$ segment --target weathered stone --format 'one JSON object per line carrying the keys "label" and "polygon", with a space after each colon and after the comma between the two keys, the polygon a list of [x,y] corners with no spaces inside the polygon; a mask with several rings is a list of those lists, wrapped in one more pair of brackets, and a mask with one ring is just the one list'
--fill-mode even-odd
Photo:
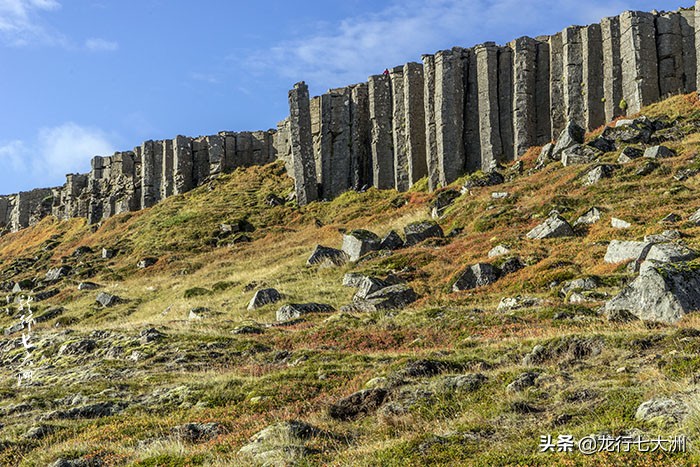
{"label": "weathered stone", "polygon": [[654,243],[665,243],[681,239],[682,235],[679,230],[672,229],[670,230],[666,230],[659,234],[645,236],[644,241]]}
{"label": "weathered stone", "polygon": [[388,394],[387,389],[377,388],[372,389],[366,389],[350,395],[340,400],[331,406],[328,410],[328,415],[335,420],[346,421],[353,420],[363,415],[368,415],[376,411],[384,402]]}
{"label": "weathered stone", "polygon": [[436,141],[439,181],[442,186],[448,185],[462,175],[466,166],[464,134],[464,110],[465,95],[463,83],[464,79],[464,70],[461,52],[458,48],[454,50],[443,50],[435,54],[435,113]]}
{"label": "weathered stone", "polygon": [[439,176],[439,163],[437,153],[437,137],[435,113],[435,59],[434,55],[423,55],[422,57],[424,72],[424,96],[425,118],[425,139],[426,161],[428,181],[428,187],[430,191],[437,189],[440,183]]}
{"label": "weathered stone", "polygon": [[165,336],[165,334],[155,328],[149,328],[142,330],[139,334],[139,342],[142,344],[146,344],[162,340]]}
{"label": "weathered stone", "polygon": [[530,231],[526,236],[530,239],[541,239],[565,237],[570,237],[575,235],[572,227],[566,220],[557,214],[555,214],[550,216],[547,220]]}
{"label": "weathered stone", "polygon": [[116,252],[114,249],[104,248],[103,247],[101,255],[103,259],[109,259],[113,258],[116,254]]}
{"label": "weathered stone", "polygon": [[397,284],[381,288],[367,295],[365,299],[357,300],[351,304],[341,308],[341,311],[348,312],[368,312],[392,310],[400,309],[404,308],[418,299],[418,297],[414,290],[405,284]]}
{"label": "weathered stone", "polygon": [[614,166],[603,164],[596,167],[589,172],[586,176],[585,185],[593,185],[599,182],[604,179],[612,177],[614,170]]}
{"label": "weathered stone", "polygon": [[343,278],[342,285],[344,287],[348,287],[359,288],[362,283],[364,279],[369,277],[365,275],[360,273],[354,273],[346,273]]}
{"label": "weathered stone", "polygon": [[344,235],[342,249],[347,255],[350,261],[356,261],[366,254],[379,249],[381,241],[377,235],[369,231],[360,229],[358,230],[354,230]]}
{"label": "weathered stone", "polygon": [[599,284],[598,280],[592,277],[586,277],[577,279],[564,283],[560,292],[561,295],[566,296],[569,292],[581,290],[589,291],[598,288],[600,284]]}
{"label": "weathered stone", "polygon": [[239,455],[253,459],[257,465],[293,465],[307,455],[312,453],[312,450],[303,446],[306,441],[322,432],[316,428],[301,421],[292,420],[274,424],[262,430],[251,437],[248,444],[244,445],[239,451]]}
{"label": "weathered stone", "polygon": [[607,126],[604,130],[602,136],[607,139],[617,141],[628,144],[640,144],[638,143],[648,144],[654,131],[654,127],[647,120],[641,119],[635,119],[634,121],[624,120],[619,120],[615,127]]}
{"label": "weathered stone", "polygon": [[651,246],[644,260],[668,263],[673,263],[686,261],[690,261],[698,257],[698,254],[694,251],[685,246],[675,243],[662,243]]}
{"label": "weathered stone", "polygon": [[506,386],[506,391],[511,393],[516,392],[521,392],[530,387],[535,385],[535,381],[539,376],[539,372],[526,372],[520,375],[511,383]]}
{"label": "weathered stone", "polygon": [[626,241],[612,240],[608,246],[604,260],[607,263],[617,263],[632,260],[637,264],[641,264],[645,259],[653,244],[646,242]]}
{"label": "weathered stone", "polygon": [[643,106],[648,105],[659,100],[659,85],[658,62],[654,16],[648,13],[627,11],[620,16],[622,76],[623,97],[625,101],[627,114],[637,114]]}
{"label": "weathered stone", "polygon": [[514,77],[513,60],[513,50],[507,46],[498,48],[498,108],[501,145],[505,161],[511,161],[515,159],[514,148],[513,119],[513,81]]}
{"label": "weathered stone", "polygon": [[536,68],[537,58],[537,42],[533,39],[526,37],[522,37],[509,44],[513,51],[513,120],[514,154],[516,158],[520,158],[531,146],[536,146],[537,142],[536,88],[537,72]]}
{"label": "weathered stone", "polygon": [[147,257],[142,259],[137,263],[137,267],[140,269],[144,269],[154,265],[158,262],[158,258],[152,257]]}
{"label": "weathered stone", "polygon": [[665,426],[669,424],[680,424],[690,415],[691,409],[686,402],[679,399],[667,398],[658,397],[660,398],[654,398],[643,403],[638,407],[635,413],[635,419],[640,421],[651,422]]}
{"label": "weathered stone", "polygon": [[208,423],[188,423],[171,428],[170,432],[173,437],[180,440],[191,443],[207,440],[215,437],[224,432],[223,428],[219,423],[213,422]]}
{"label": "weathered stone", "polygon": [[104,292],[102,292],[97,295],[96,300],[99,304],[106,308],[106,307],[110,307],[115,305],[123,301],[120,297]]}
{"label": "weathered stone", "polygon": [[435,221],[421,221],[419,222],[415,222],[408,225],[404,228],[405,244],[407,246],[413,246],[429,238],[444,238],[444,233],[441,227]]}
{"label": "weathered stone", "polygon": [[51,269],[46,273],[45,280],[49,282],[53,282],[57,281],[66,276],[69,275],[72,269],[68,266],[62,266],[60,267]]}
{"label": "weathered stone", "polygon": [[280,301],[282,298],[281,294],[274,288],[268,288],[256,291],[249,304],[247,308],[250,311],[255,310],[266,305],[274,303]]}
{"label": "weathered stone", "polygon": [[690,216],[688,220],[693,223],[700,225],[700,209]]}
{"label": "weathered stone", "polygon": [[349,189],[351,185],[351,159],[350,150],[351,146],[350,111],[350,88],[340,88],[331,90],[326,94],[322,96],[321,110],[321,123],[320,136],[321,140],[320,165],[321,171],[317,174],[321,187],[322,197],[329,200],[333,199]]}
{"label": "weathered stone", "polygon": [[613,217],[612,219],[611,217],[611,225],[613,228],[620,229],[627,229],[631,228],[631,223],[628,222],[618,218]]}
{"label": "weathered stone", "polygon": [[351,145],[350,149],[351,165],[351,187],[356,190],[360,190],[364,187],[368,187],[372,185],[371,139],[370,133],[369,92],[367,83],[362,83],[351,87],[350,98],[350,115]]}
{"label": "weathered stone", "polygon": [[584,143],[585,131],[582,127],[574,122],[569,122],[560,135],[552,152],[552,157],[557,160],[561,158],[562,153],[566,150]]}
{"label": "weathered stone", "polygon": [[412,62],[403,66],[403,82],[406,135],[406,142],[408,165],[408,177],[410,187],[428,174],[426,158],[426,124],[424,98],[424,74],[423,65]]}
{"label": "weathered stone", "polygon": [[619,17],[608,17],[601,20],[601,27],[603,46],[603,77],[605,112],[605,119],[610,122],[617,117],[626,113],[620,106],[623,98],[622,87],[622,63],[620,45],[621,35]]}
{"label": "weathered stone", "polygon": [[383,238],[379,246],[379,250],[396,250],[401,248],[404,246],[404,242],[398,233],[392,230]]}
{"label": "weathered stone", "polygon": [[661,166],[660,164],[654,160],[647,160],[635,173],[635,175],[640,176],[646,176],[652,173]]}
{"label": "weathered stone", "polygon": [[672,150],[665,146],[652,146],[654,147],[647,148],[644,153],[644,158],[654,159],[667,158],[671,157],[675,157],[676,153]]}
{"label": "weathered stone", "polygon": [[585,103],[583,89],[584,84],[583,69],[583,49],[581,33],[583,28],[579,26],[573,26],[562,30],[563,54],[563,78],[564,100],[566,111],[567,121],[571,123],[573,122],[582,127],[586,126],[585,109]]}
{"label": "weathered stone", "polygon": [[502,263],[500,267],[502,277],[503,276],[508,275],[517,272],[526,267],[526,264],[518,257],[511,257]]}
{"label": "weathered stone", "polygon": [[500,275],[500,271],[495,267],[486,263],[479,263],[469,267],[461,273],[453,285],[452,290],[456,292],[457,291],[469,290],[488,285],[497,281]]}
{"label": "weathered stone", "polygon": [[664,98],[670,95],[683,92],[684,86],[683,41],[681,29],[681,15],[677,12],[667,12],[655,16],[657,55],[658,59],[658,74],[660,93],[660,97]]}
{"label": "weathered stone", "polygon": [[593,207],[575,221],[574,226],[575,227],[579,225],[589,225],[594,224],[600,221],[602,216],[601,212],[597,207]]}
{"label": "weathered stone", "polygon": [[541,149],[536,162],[536,169],[538,170],[542,168],[549,162],[553,159],[553,152],[555,145],[552,143],[547,143]]}
{"label": "weathered stone", "polygon": [[598,149],[585,145],[576,145],[563,151],[561,155],[561,159],[562,163],[565,167],[575,165],[588,164],[598,159],[602,154]]}
{"label": "weathered stone", "polygon": [[582,68],[582,85],[580,90],[583,95],[584,101],[584,107],[585,127],[588,129],[594,129],[605,124],[605,115],[603,73],[603,44],[601,26],[598,24],[592,24],[581,29],[581,43],[583,59]]}
{"label": "weathered stone", "polygon": [[563,39],[561,32],[549,37],[550,60],[550,74],[549,85],[551,124],[552,134],[556,135],[563,131],[567,122],[566,119],[566,108],[564,100],[564,74],[563,51]]}
{"label": "weathered stone", "polygon": [[477,79],[481,157],[480,165],[482,170],[487,171],[495,168],[498,163],[504,161],[504,153],[502,145],[500,130],[500,118],[498,106],[498,48],[495,43],[491,42],[474,47],[477,66]]}
{"label": "weathered stone", "polygon": [[311,131],[311,121],[308,88],[304,82],[296,83],[293,90],[289,91],[290,121],[290,141],[293,165],[296,196],[299,205],[305,205],[318,199],[318,190],[315,161],[314,161]]}
{"label": "weathered stone", "polygon": [[617,148],[614,141],[608,139],[601,136],[594,139],[587,144],[603,153],[614,152]]}
{"label": "weathered stone", "polygon": [[489,251],[488,256],[490,258],[506,255],[510,253],[510,249],[509,249],[503,245],[497,245],[497,246],[493,248]]}
{"label": "weathered stone", "polygon": [[459,191],[451,189],[439,192],[435,199],[431,204],[431,217],[434,219],[439,219],[443,214],[448,207],[453,204],[454,201],[462,195]]}
{"label": "weathered stone", "polygon": [[393,142],[394,164],[394,186],[397,190],[402,192],[407,191],[411,184],[409,178],[409,162],[407,138],[404,82],[403,67],[397,67],[390,70],[389,76],[391,81],[392,101],[392,128]]}
{"label": "weathered stone", "polygon": [[464,90],[464,120],[463,131],[464,153],[464,164],[463,171],[469,172],[473,172],[481,169],[481,147],[479,99],[479,76],[476,53],[473,48],[469,49],[453,48],[454,53],[459,55],[462,71],[462,86]]}
{"label": "weathered stone", "polygon": [[332,266],[339,266],[344,264],[348,261],[348,256],[344,251],[320,245],[318,245],[307,261],[307,266],[317,265]]}
{"label": "weathered stone", "polygon": [[383,75],[378,75],[369,77],[369,108],[371,128],[372,169],[374,186],[381,189],[394,188],[394,161],[392,135],[392,101],[391,84],[389,76]]}
{"label": "weathered stone", "polygon": [[631,162],[636,159],[637,159],[643,156],[644,152],[636,147],[629,146],[622,150],[617,162],[621,164],[626,164]]}
{"label": "weathered stone", "polygon": [[545,144],[551,141],[554,133],[552,131],[550,109],[550,88],[549,84],[550,76],[550,45],[547,37],[538,37],[536,40],[536,66],[535,70],[536,74],[535,99],[536,127],[536,144],[539,145]]}
{"label": "weathered stone", "polygon": [[362,279],[359,284],[357,293],[354,295],[353,300],[355,301],[359,301],[367,299],[367,297],[373,293],[382,289],[388,286],[386,282],[380,279],[372,277],[367,276]]}
{"label": "weathered stone", "polygon": [[639,276],[618,295],[606,303],[605,309],[607,313],[619,310],[627,311],[643,320],[673,323],[681,319],[685,314],[700,309],[700,273],[696,268],[687,263],[657,263],[649,267],[642,268]]}
{"label": "weathered stone", "polygon": [[193,181],[193,167],[192,144],[192,139],[184,136],[178,135],[173,141],[173,194],[182,194],[194,188]]}
{"label": "weathered stone", "polygon": [[492,186],[503,184],[505,181],[505,177],[500,173],[494,170],[487,172],[478,172],[470,176],[462,188],[461,193],[466,194],[470,189],[474,188]]}
{"label": "weathered stone", "polygon": [[314,303],[306,303],[304,304],[290,304],[282,306],[276,313],[276,317],[277,321],[286,321],[299,318],[307,314],[316,313],[328,313],[336,311],[331,305]]}
{"label": "weathered stone", "polygon": [[684,92],[689,93],[697,90],[696,82],[697,76],[697,59],[695,35],[695,8],[685,10],[681,10],[681,31],[683,47],[683,61],[684,69],[683,78]]}
{"label": "weathered stone", "polygon": [[506,297],[501,300],[497,308],[497,311],[501,312],[519,310],[519,309],[528,308],[539,306],[543,303],[543,300],[538,298],[532,297],[527,297],[517,296],[515,297]]}

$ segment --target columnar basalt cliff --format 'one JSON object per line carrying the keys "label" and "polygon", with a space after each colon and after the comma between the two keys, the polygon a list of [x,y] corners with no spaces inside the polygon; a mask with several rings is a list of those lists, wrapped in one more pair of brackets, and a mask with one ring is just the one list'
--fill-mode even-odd
{"label": "columnar basalt cliff", "polygon": [[281,158],[295,181],[297,201],[302,205],[320,199],[331,199],[347,191],[370,187],[405,191],[426,176],[430,190],[449,184],[467,172],[490,169],[521,156],[531,147],[544,144],[557,137],[569,121],[591,130],[619,116],[638,112],[643,107],[671,94],[692,92],[698,89],[697,52],[700,47],[700,0],[694,7],[673,12],[627,12],[588,26],[571,26],[552,36],[522,37],[502,46],[489,42],[470,48],[457,47],[421,57],[423,61],[393,68],[388,73],[369,77],[368,82],[330,90],[321,96],[310,98],[305,83],[298,83],[289,95],[290,115],[273,130],[250,132],[225,132],[197,138],[178,136],[171,140],[148,141],[130,151],[94,157],[89,174],[69,174],[63,186],[0,197],[0,224],[14,232],[50,215],[63,219],[83,216],[92,224],[120,213],[149,207],[170,196],[184,193],[238,167],[266,164]]}

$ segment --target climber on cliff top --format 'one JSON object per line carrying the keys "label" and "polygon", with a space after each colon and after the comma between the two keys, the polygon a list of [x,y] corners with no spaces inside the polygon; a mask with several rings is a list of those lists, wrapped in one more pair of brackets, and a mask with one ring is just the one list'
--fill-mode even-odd
{"label": "climber on cliff top", "polygon": [[387,69],[385,69],[383,73],[383,75],[389,75],[389,70]]}

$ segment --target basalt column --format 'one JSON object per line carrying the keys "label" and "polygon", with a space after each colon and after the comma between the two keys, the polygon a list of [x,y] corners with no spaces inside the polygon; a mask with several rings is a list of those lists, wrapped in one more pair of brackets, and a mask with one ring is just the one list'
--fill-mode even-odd
{"label": "basalt column", "polygon": [[410,186],[427,175],[426,150],[426,137],[424,91],[424,75],[423,66],[418,63],[412,62],[405,65],[403,69],[404,85],[404,101],[406,128],[406,139],[408,159],[408,177]]}
{"label": "basalt column", "polygon": [[435,105],[436,141],[439,183],[445,187],[463,174],[465,166],[464,123],[464,100],[463,67],[460,51],[439,51],[435,56]]}
{"label": "basalt column", "polygon": [[563,84],[565,109],[567,121],[576,123],[581,126],[586,126],[584,95],[583,66],[583,53],[581,39],[581,27],[576,26],[566,28],[562,33],[563,49]]}
{"label": "basalt column", "polygon": [[564,95],[564,84],[563,45],[562,32],[550,36],[549,40],[550,50],[550,82],[549,82],[551,126],[554,138],[558,138],[566,124],[566,110]]}
{"label": "basalt column", "polygon": [[695,13],[693,9],[688,10],[681,10],[681,30],[683,46],[684,83],[684,92],[688,93],[696,91],[697,67],[697,56],[695,46]]}
{"label": "basalt column", "polygon": [[461,60],[462,74],[462,80],[464,92],[463,114],[464,118],[463,141],[464,139],[464,165],[462,172],[473,172],[481,169],[482,161],[480,121],[479,76],[477,59],[475,49],[471,49],[453,48],[455,59]]}
{"label": "basalt column", "polygon": [[193,166],[192,139],[184,136],[178,135],[173,141],[173,194],[182,194],[194,188],[193,183]]}
{"label": "basalt column", "polygon": [[156,155],[159,151],[154,142],[150,140],[143,143],[141,150],[142,163],[141,166],[141,208],[151,207],[159,201],[160,197],[160,187],[156,185],[156,178],[160,173],[160,167],[156,160]]}
{"label": "basalt column", "polygon": [[373,185],[380,189],[389,189],[394,187],[394,164],[392,126],[392,102],[390,78],[386,75],[376,75],[369,78],[369,107],[371,130],[371,140]]}
{"label": "basalt column", "polygon": [[550,54],[548,37],[542,37],[537,39],[536,46],[536,94],[535,98],[536,112],[536,141],[537,145],[543,145],[552,141],[551,116],[549,111],[550,103],[550,89],[549,85],[550,69]]}
{"label": "basalt column", "polygon": [[583,57],[583,66],[582,70],[583,84],[581,91],[583,92],[584,102],[585,127],[590,130],[597,128],[605,123],[605,108],[603,100],[604,96],[603,73],[603,65],[602,32],[599,24],[594,24],[581,29],[581,38]]}
{"label": "basalt column", "polygon": [[660,95],[658,73],[658,64],[654,20],[654,16],[648,13],[627,11],[620,16],[622,73],[623,79],[623,97],[626,104],[628,114],[638,113],[642,107],[659,100]]}
{"label": "basalt column", "polygon": [[206,141],[208,149],[208,166],[209,176],[215,176],[225,172],[225,168],[226,164],[225,160],[226,156],[225,151],[225,143],[224,138],[220,135],[211,135],[206,137]]}
{"label": "basalt column", "polygon": [[514,126],[514,147],[515,157],[519,158],[531,147],[536,145],[536,54],[536,42],[533,38],[523,37],[510,43],[513,50],[514,72],[513,118]]}
{"label": "basalt column", "polygon": [[603,80],[605,117],[606,121],[611,121],[625,113],[619,106],[623,98],[622,89],[622,67],[620,51],[620,24],[619,17],[604,18],[601,22],[601,29],[603,45]]}
{"label": "basalt column", "polygon": [[370,137],[369,99],[368,86],[365,82],[352,87],[350,99],[350,115],[351,127],[350,156],[351,160],[350,165],[350,176],[351,188],[359,190],[372,184]]}
{"label": "basalt column", "polygon": [[162,146],[162,152],[161,177],[162,181],[161,188],[161,198],[164,199],[173,195],[174,193],[174,163],[173,140],[164,140]]}
{"label": "basalt column", "polygon": [[350,88],[345,88],[331,90],[322,101],[321,158],[322,175],[321,176],[322,196],[327,199],[333,199],[350,188],[350,146],[351,142],[350,125]]}
{"label": "basalt column", "polygon": [[495,43],[491,42],[474,47],[477,67],[479,118],[481,157],[480,165],[482,170],[487,171],[491,170],[504,159],[501,139],[498,101],[498,49]]}
{"label": "basalt column", "polygon": [[290,141],[292,156],[296,195],[298,204],[303,206],[318,199],[318,191],[311,133],[311,120],[308,87],[303,81],[294,85],[294,89],[289,92],[290,120]]}
{"label": "basalt column", "polygon": [[410,188],[408,154],[406,124],[406,116],[404,94],[404,84],[403,67],[395,67],[390,72],[390,76],[392,92],[392,128],[394,155],[394,186],[399,191],[406,191]]}
{"label": "basalt column", "polygon": [[426,161],[428,178],[428,186],[431,191],[435,190],[439,185],[439,176],[437,150],[437,143],[435,113],[435,59],[434,55],[423,55],[422,58],[424,70],[424,93],[425,121]]}
{"label": "basalt column", "polygon": [[193,188],[202,184],[203,184],[209,175],[209,149],[206,137],[198,137],[192,141],[192,159],[193,165],[192,174],[193,180],[192,182]]}
{"label": "basalt column", "polygon": [[513,118],[513,63],[512,50],[508,47],[499,47],[498,62],[498,89],[499,125],[501,137],[501,145],[505,160],[510,161],[514,160]]}
{"label": "basalt column", "polygon": [[683,40],[681,28],[681,15],[678,13],[666,13],[655,17],[656,37],[656,41],[658,60],[659,85],[660,95],[662,99],[670,95],[682,92],[684,88]]}

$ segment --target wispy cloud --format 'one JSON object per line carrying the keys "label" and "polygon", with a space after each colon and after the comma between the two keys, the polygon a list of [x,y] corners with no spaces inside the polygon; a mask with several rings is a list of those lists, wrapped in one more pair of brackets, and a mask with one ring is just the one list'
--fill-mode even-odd
{"label": "wispy cloud", "polygon": [[109,52],[116,51],[119,49],[119,45],[116,41],[111,41],[99,38],[90,38],[85,41],[85,48],[90,51],[95,52]]}
{"label": "wispy cloud", "polygon": [[40,13],[60,9],[62,4],[55,0],[0,0],[0,43],[13,46],[22,46],[32,44],[60,44],[65,42],[64,36],[44,25],[40,17]]}
{"label": "wispy cloud", "polygon": [[579,0],[397,0],[382,11],[372,14],[347,18],[335,24],[318,23],[313,34],[279,43],[267,50],[259,50],[250,54],[246,62],[249,70],[259,73],[274,73],[291,81],[305,80],[315,87],[329,88],[364,80],[368,75],[380,73],[386,68],[410,61],[420,61],[420,53],[428,53],[458,45],[468,47],[484,41],[505,42],[521,36],[553,33],[571,24],[585,24],[597,21],[602,17],[619,13],[628,8],[645,8],[639,3],[653,3],[624,0],[589,0],[583,9]]}
{"label": "wispy cloud", "polygon": [[211,84],[220,84],[220,79],[217,75],[208,73],[192,72],[190,75],[190,79]]}
{"label": "wispy cloud", "polygon": [[15,174],[19,179],[30,180],[33,187],[40,186],[59,185],[63,183],[65,173],[88,172],[90,157],[97,155],[110,155],[116,150],[109,135],[97,128],[83,126],[69,122],[59,126],[40,129],[34,141],[28,142],[18,140],[12,141],[0,147],[0,169],[8,179],[8,174]]}

